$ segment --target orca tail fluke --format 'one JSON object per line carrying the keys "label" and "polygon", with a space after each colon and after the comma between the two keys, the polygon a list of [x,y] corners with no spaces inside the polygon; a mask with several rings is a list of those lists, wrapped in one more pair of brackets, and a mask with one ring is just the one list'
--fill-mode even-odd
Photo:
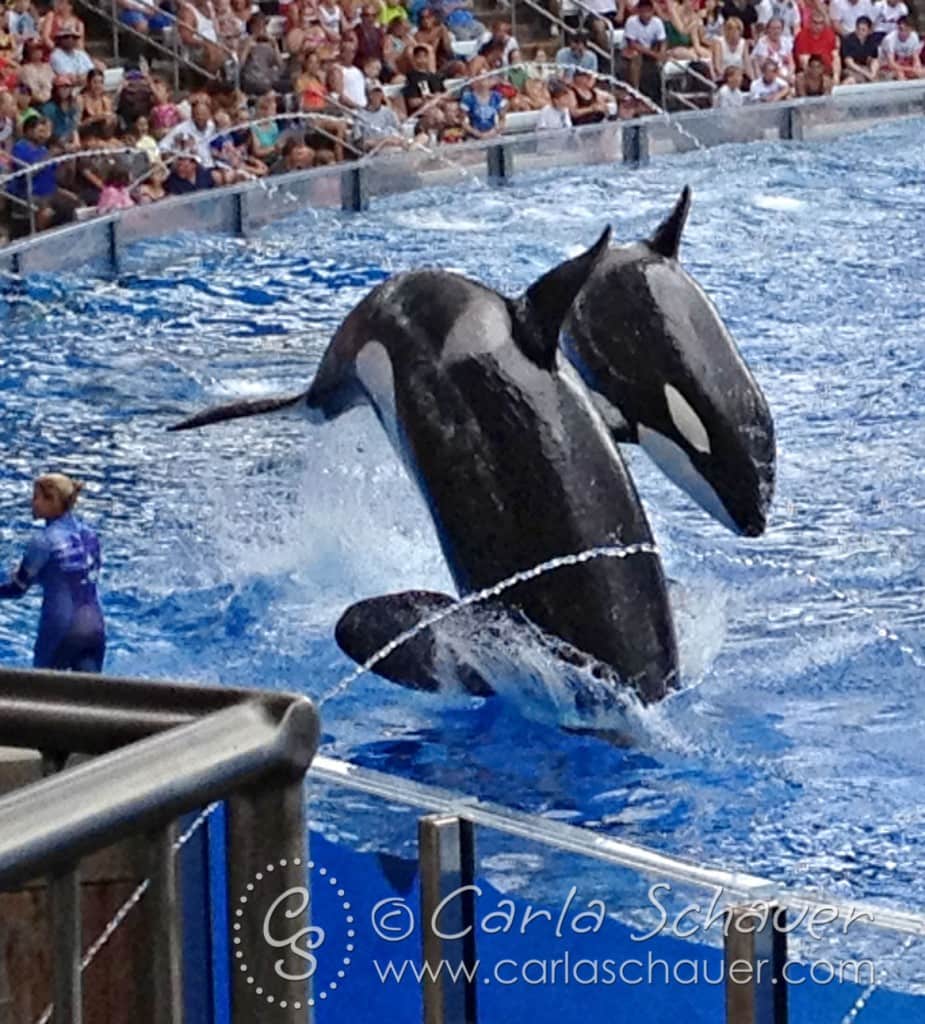
{"label": "orca tail fluke", "polygon": [[205,410],[167,428],[168,431],[179,431],[197,428],[215,423],[236,419],[280,411],[294,406],[306,397],[306,392],[295,395],[236,401],[224,404]]}
{"label": "orca tail fluke", "polygon": [[[458,603],[452,596],[436,592],[415,590],[371,598],[355,603],[344,612],[335,628],[335,639],[342,651],[359,664],[363,664],[378,651],[429,616],[442,611]],[[441,679],[451,670],[466,691],[476,696],[490,696],[494,691],[482,676],[469,666],[457,664],[450,668],[443,657],[440,642],[443,636],[441,624],[422,630],[375,664],[371,670],[378,675],[408,688],[434,693],[442,688]]]}

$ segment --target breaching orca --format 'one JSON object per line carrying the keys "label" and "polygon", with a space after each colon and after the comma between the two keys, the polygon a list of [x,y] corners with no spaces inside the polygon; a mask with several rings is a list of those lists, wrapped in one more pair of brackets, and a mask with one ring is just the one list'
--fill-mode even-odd
{"label": "breaching orca", "polygon": [[[609,228],[593,248],[544,275],[519,299],[511,300],[472,280],[446,271],[415,271],[394,276],[373,289],[344,320],[327,349],[308,393],[281,399],[233,404],[186,420],[175,430],[304,403],[318,417],[333,418],[360,401],[369,401],[428,504],[446,560],[461,594],[481,589],[548,560],[602,546],[652,544],[652,534],[634,486],[617,447],[573,369],[557,360],[558,333],[569,306],[608,246]],[[541,629],[608,667],[645,702],[657,701],[678,684],[677,649],[662,566],[656,554],[642,553],[628,558],[596,558],[549,572],[509,589],[500,599]],[[393,636],[401,632],[414,595],[393,595],[378,602],[377,615]],[[350,655],[348,630],[338,632]]]}
{"label": "breaching orca", "polygon": [[649,240],[611,250],[596,264],[564,322],[561,347],[590,390],[618,440],[640,444],[661,469],[709,513],[732,530],[753,537],[764,532],[775,482],[775,443],[773,422],[767,402],[711,301],[677,261],[680,240],[690,207],[690,190],[685,188],[673,211]]}

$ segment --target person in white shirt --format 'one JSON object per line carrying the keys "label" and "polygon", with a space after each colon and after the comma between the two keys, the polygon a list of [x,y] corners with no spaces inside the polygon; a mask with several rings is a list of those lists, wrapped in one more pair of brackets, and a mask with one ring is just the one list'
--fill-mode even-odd
{"label": "person in white shirt", "polygon": [[781,20],[784,27],[784,32],[795,38],[800,29],[802,22],[799,5],[796,0],[775,0],[772,4],[772,16]]}
{"label": "person in white shirt", "polygon": [[875,11],[873,0],[832,0],[829,10],[832,25],[836,32],[842,39],[854,32],[857,19],[862,16],[869,17],[873,22]]}
{"label": "person in white shirt", "polygon": [[504,18],[497,18],[491,22],[490,29],[483,33],[478,40],[477,47],[477,53],[488,43],[504,41],[503,59],[505,64],[511,64],[511,54],[520,49],[519,44],[512,34],[512,24]]}
{"label": "person in white shirt", "polygon": [[784,33],[784,26],[780,19],[775,17],[769,21],[765,34],[760,37],[752,52],[752,59],[759,65],[766,60],[773,60],[777,65],[779,77],[784,78],[789,84],[793,84],[795,73],[795,64],[793,56],[793,38]]}
{"label": "person in white shirt", "polygon": [[893,32],[899,19],[908,16],[909,12],[907,5],[903,0],[880,0],[875,4],[874,35],[878,44],[889,34]]}
{"label": "person in white shirt", "polygon": [[196,158],[203,167],[210,169],[214,166],[213,154],[210,144],[212,138],[215,134],[215,127],[211,117],[211,104],[207,98],[199,96],[191,106],[191,118],[176,125],[160,140],[159,149],[162,154],[172,153],[176,150],[195,149]]}
{"label": "person in white shirt", "polygon": [[749,90],[748,98],[749,102],[775,102],[785,99],[790,95],[791,89],[787,82],[778,76],[777,64],[772,59],[766,59],[761,66],[761,76],[753,81]]}
{"label": "person in white shirt", "polygon": [[573,127],[569,108],[572,102],[569,88],[565,83],[553,81],[549,83],[550,104],[541,109],[536,125],[537,130],[560,130]]}
{"label": "person in white shirt", "polygon": [[55,34],[55,48],[51,54],[49,63],[56,75],[67,75],[75,79],[84,79],[89,71],[93,70],[95,64],[86,52],[77,48],[78,35],[73,29],[66,25]]}
{"label": "person in white shirt", "polygon": [[746,97],[742,90],[743,74],[742,69],[738,67],[728,67],[724,73],[723,82],[716,95],[715,106],[719,108],[737,108],[743,105]]}
{"label": "person in white shirt", "polygon": [[655,17],[652,0],[639,0],[634,14],[627,19],[624,31],[624,43],[622,51],[623,77],[634,89],[639,89],[644,71],[649,71],[649,79],[660,63],[665,59],[667,34],[661,18]]}
{"label": "person in white shirt", "polygon": [[896,29],[883,40],[880,50],[884,76],[900,80],[919,79],[925,77],[925,73],[920,60],[921,41],[917,33],[913,31],[908,17],[902,17],[898,20]]}

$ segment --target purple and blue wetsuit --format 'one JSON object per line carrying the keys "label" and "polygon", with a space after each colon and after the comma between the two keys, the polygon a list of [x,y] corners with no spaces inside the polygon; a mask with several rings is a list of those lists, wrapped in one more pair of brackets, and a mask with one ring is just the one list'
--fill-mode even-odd
{"label": "purple and blue wetsuit", "polygon": [[101,562],[99,541],[95,533],[70,512],[48,523],[30,542],[20,565],[8,582],[0,586],[0,598],[21,598],[33,583],[38,582],[43,587],[43,600],[38,635],[34,650],[33,667],[95,672],[101,672],[105,650],[105,626],[96,586]]}

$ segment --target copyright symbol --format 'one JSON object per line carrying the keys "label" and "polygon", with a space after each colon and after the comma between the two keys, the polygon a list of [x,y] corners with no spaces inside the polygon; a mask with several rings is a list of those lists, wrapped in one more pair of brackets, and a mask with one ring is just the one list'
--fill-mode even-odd
{"label": "copyright symbol", "polygon": [[413,912],[406,902],[398,897],[391,897],[379,901],[372,909],[370,914],[373,930],[378,937],[388,942],[400,942],[413,934],[415,924]]}

